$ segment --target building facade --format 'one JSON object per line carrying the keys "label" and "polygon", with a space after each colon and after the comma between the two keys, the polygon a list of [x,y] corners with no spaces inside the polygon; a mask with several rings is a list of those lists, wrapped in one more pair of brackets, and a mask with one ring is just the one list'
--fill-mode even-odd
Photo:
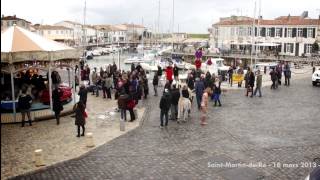
{"label": "building facade", "polygon": [[[241,16],[233,16],[225,18],[220,18],[219,22],[214,24],[209,28],[210,36],[210,46],[213,47],[223,49],[230,49],[234,47],[234,45],[251,46],[252,41],[254,44],[269,43],[277,44],[276,49],[279,55],[286,55],[295,56],[310,55],[312,52],[312,44],[316,41],[319,36],[319,19],[311,19],[306,16],[287,16],[282,16],[272,20],[266,20],[261,18],[253,20],[253,18]],[[253,29],[253,23],[255,24]]]}
{"label": "building facade", "polygon": [[1,20],[1,32],[9,27],[14,25],[14,24],[20,27],[24,28],[28,30],[30,30],[31,22],[25,20],[20,18],[16,17],[16,15],[10,16],[6,16],[2,15]]}
{"label": "building facade", "polygon": [[34,25],[33,27],[35,28],[35,32],[49,39],[67,44],[68,45],[74,45],[73,37],[74,31],[73,33],[73,29],[62,26],[41,25]]}
{"label": "building facade", "polygon": [[62,22],[55,23],[54,26],[61,26],[72,29],[73,31],[72,38],[75,46],[78,46],[84,44],[84,35],[83,30],[84,32],[82,24],[76,22],[68,21],[60,21]]}

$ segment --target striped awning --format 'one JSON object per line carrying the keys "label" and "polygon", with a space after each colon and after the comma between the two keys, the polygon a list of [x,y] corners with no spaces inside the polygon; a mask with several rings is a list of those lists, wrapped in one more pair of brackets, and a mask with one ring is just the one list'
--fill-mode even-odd
{"label": "striped awning", "polygon": [[67,46],[63,44],[45,38],[37,34],[20,27],[14,25],[5,30],[1,35],[1,62],[7,63],[11,63],[20,62],[31,60],[48,61],[52,61],[60,59],[68,59],[79,58],[80,56],[79,52],[75,49]]}

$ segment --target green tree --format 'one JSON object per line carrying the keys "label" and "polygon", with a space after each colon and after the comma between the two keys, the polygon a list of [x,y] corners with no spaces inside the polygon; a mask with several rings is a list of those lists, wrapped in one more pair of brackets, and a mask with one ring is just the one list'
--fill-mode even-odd
{"label": "green tree", "polygon": [[318,53],[319,49],[319,43],[318,45],[317,41],[315,41],[312,46],[312,52],[314,53]]}

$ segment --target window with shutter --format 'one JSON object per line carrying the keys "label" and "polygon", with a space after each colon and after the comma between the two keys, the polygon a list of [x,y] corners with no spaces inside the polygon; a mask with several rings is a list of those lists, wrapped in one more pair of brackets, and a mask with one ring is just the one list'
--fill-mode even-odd
{"label": "window with shutter", "polygon": [[313,31],[312,38],[315,38],[315,32],[316,28],[313,28]]}
{"label": "window with shutter", "polygon": [[304,54],[306,54],[307,45],[305,43],[304,46]]}
{"label": "window with shutter", "polygon": [[271,28],[271,37],[275,37],[275,28]]}
{"label": "window with shutter", "polygon": [[292,44],[291,42],[291,53],[293,53],[294,47],[293,49],[294,45],[293,42]]}
{"label": "window with shutter", "polygon": [[284,45],[284,53],[288,52],[286,50],[286,48],[287,44],[285,42]]}
{"label": "window with shutter", "polygon": [[306,38],[307,38],[307,28],[303,28],[303,37]]}
{"label": "window with shutter", "polygon": [[293,34],[292,32],[292,37],[296,37],[297,28],[293,28],[293,32],[292,30]]}
{"label": "window with shutter", "polygon": [[287,29],[286,27],[284,31],[286,31],[284,33],[284,37],[287,37]]}

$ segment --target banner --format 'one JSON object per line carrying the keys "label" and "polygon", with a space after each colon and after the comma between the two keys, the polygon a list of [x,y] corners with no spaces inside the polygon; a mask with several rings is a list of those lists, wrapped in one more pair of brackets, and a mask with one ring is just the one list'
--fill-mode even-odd
{"label": "banner", "polygon": [[244,75],[242,74],[233,74],[232,79],[234,82],[239,82],[244,80]]}

